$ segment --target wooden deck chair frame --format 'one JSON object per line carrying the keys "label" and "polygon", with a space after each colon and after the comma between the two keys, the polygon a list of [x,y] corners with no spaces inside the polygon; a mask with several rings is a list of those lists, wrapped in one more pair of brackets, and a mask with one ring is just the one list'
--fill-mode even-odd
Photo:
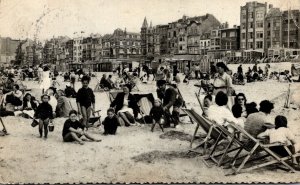
{"label": "wooden deck chair frame", "polygon": [[[269,165],[278,163],[289,169],[291,172],[295,172],[295,169],[285,162],[290,159],[291,161],[292,157],[300,156],[297,154],[293,155],[287,147],[287,145],[280,143],[266,144],[260,143],[262,142],[257,139],[256,139],[246,131],[244,129],[237,125],[231,124],[232,127],[243,135],[243,137],[246,137],[249,141],[254,143],[253,147],[246,146],[245,141],[242,146],[243,146],[236,154],[233,158],[231,164],[233,172],[227,175],[237,174],[243,172],[248,172],[258,168],[264,167]],[[274,147],[275,146],[283,146],[287,151],[289,155],[289,156],[285,157],[281,157],[271,150],[270,147]],[[267,157],[268,156],[269,156],[273,158],[273,160],[246,168],[244,168],[246,164],[247,163]],[[263,151],[267,154],[266,155],[258,157],[259,158],[253,158],[255,153]],[[238,159],[242,159],[242,162],[237,166],[239,167],[235,167],[235,165]],[[247,153],[247,154],[243,156],[239,156],[244,149]]]}
{"label": "wooden deck chair frame", "polygon": [[[100,114],[101,110],[98,110],[93,113],[97,114],[97,117],[93,116],[95,117],[90,117],[88,121],[88,123],[89,125],[88,127],[91,127],[95,126],[95,124],[96,122],[100,123],[96,126],[99,127],[102,125],[100,118],[101,118]],[[74,109],[73,108],[73,107],[70,101],[70,99],[68,102],[72,110],[76,110]],[[90,125],[89,123],[93,123],[91,124]],[[96,121],[95,120],[96,118]]]}
{"label": "wooden deck chair frame", "polygon": [[[181,109],[180,107],[179,110],[180,108],[179,115],[180,113],[179,117],[189,116],[187,114],[180,114],[181,111],[182,112],[183,111],[185,113],[182,109],[183,108],[186,109],[187,109],[187,107],[184,99],[181,93],[179,88],[177,86],[176,88],[178,92],[179,97],[180,96],[183,101],[183,104]],[[192,119],[189,117],[190,120],[192,124],[194,124],[193,119]],[[172,119],[172,116],[171,117]]]}
{"label": "wooden deck chair frame", "polygon": [[[216,124],[213,123],[207,119],[195,112],[195,111],[187,109],[183,109],[191,119],[192,119],[197,123],[196,128],[194,132],[194,134],[191,140],[190,146],[192,149],[190,149],[189,152],[195,152],[200,154],[204,154],[207,152],[207,148],[209,141],[213,140],[212,139],[216,140],[220,137],[222,133],[217,130],[216,129]],[[200,126],[201,126],[206,133],[207,133],[205,138],[195,147],[193,149],[192,147],[192,145],[198,130]],[[204,148],[204,151],[201,153],[197,151],[198,148],[202,147]]]}

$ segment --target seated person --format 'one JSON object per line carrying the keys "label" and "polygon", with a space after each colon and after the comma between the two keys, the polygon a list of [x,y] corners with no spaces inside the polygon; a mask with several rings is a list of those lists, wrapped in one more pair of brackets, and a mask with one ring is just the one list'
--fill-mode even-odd
{"label": "seated person", "polygon": [[136,125],[135,118],[137,118],[138,112],[139,112],[139,108],[136,101],[135,97],[130,93],[131,91],[131,85],[129,84],[127,84],[123,86],[123,92],[118,93],[116,97],[112,103],[111,103],[110,107],[114,108],[115,106],[115,112],[124,120],[125,124],[125,126]]}
{"label": "seated person", "polygon": [[70,86],[72,85],[71,84],[67,84],[65,90],[65,94],[67,98],[76,98],[76,92],[74,88]]}
{"label": "seated person", "polygon": [[14,81],[12,78],[7,78],[7,79],[4,83],[3,89],[3,93],[5,94],[9,92],[13,91]]}
{"label": "seated person", "polygon": [[103,75],[100,81],[100,86],[104,88],[112,89],[112,87],[108,80],[106,78],[106,74],[103,74]]}
{"label": "seated person", "polygon": [[109,75],[107,80],[110,84],[112,88],[115,88],[115,85],[112,79],[112,75]]}
{"label": "seated person", "polygon": [[23,99],[23,113],[31,118],[33,118],[34,114],[34,113],[36,110],[38,106],[38,103],[34,97],[29,93],[25,94],[25,95]]}
{"label": "seated person", "polygon": [[242,127],[244,127],[244,122],[235,118],[232,113],[227,107],[228,100],[228,96],[222,91],[219,91],[216,96],[215,98],[215,102],[216,104],[211,105],[207,110],[206,114],[208,119],[215,122],[216,124],[221,125],[226,127],[229,126],[228,128],[229,132],[233,132],[233,129],[228,125],[231,125],[228,123],[236,124]]}
{"label": "seated person", "polygon": [[77,119],[77,115],[78,115],[77,111],[73,110],[71,110],[69,114],[69,119],[66,120],[64,124],[62,133],[63,141],[66,142],[71,142],[76,141],[80,144],[83,145],[84,143],[81,137],[84,136],[91,141],[95,141],[98,142],[102,141],[100,139],[96,139],[87,133],[87,131],[84,131],[84,125],[81,124]]}
{"label": "seated person", "polygon": [[263,132],[268,128],[274,128],[274,124],[271,122],[273,122],[270,117],[270,114],[274,107],[273,103],[267,100],[264,100],[260,102],[260,105],[259,112],[253,113],[248,116],[245,122],[245,130],[251,135],[256,138],[258,134],[262,133]]}
{"label": "seated person", "polygon": [[120,125],[117,116],[116,116],[113,108],[109,108],[107,111],[107,116],[102,123],[104,126],[104,135],[115,135],[116,131],[117,131],[117,127]]}
{"label": "seated person", "polygon": [[70,112],[72,108],[71,107],[70,102],[66,96],[64,94],[63,90],[58,90],[56,95],[57,103],[56,112],[58,117],[67,117],[69,116],[69,112]]}
{"label": "seated person", "polygon": [[6,96],[5,101],[6,104],[10,104],[14,106],[15,107],[23,106],[22,105],[22,101],[21,99],[23,94],[19,89],[19,85],[15,84],[13,87],[13,91],[10,92],[4,95]]}
{"label": "seated person", "polygon": [[212,104],[213,104],[212,100],[212,96],[209,94],[205,96],[203,102],[203,109],[204,111],[202,115],[206,117],[207,115],[207,111]]}
{"label": "seated person", "polygon": [[[264,132],[261,133],[256,137],[260,139],[269,138],[269,143],[281,143],[289,145],[289,149],[293,152],[291,153],[296,153],[300,151],[300,143],[296,141],[295,135],[292,132],[287,126],[287,121],[286,117],[278,115],[275,119],[275,129],[268,129]],[[279,155],[283,157],[288,156],[287,152],[283,146],[274,146],[270,148],[270,149]]]}
{"label": "seated person", "polygon": [[[232,112],[234,116],[235,117],[237,118],[242,117],[247,118],[249,114],[251,114],[258,111],[256,107],[256,103],[252,102],[252,103],[247,104],[247,100],[244,94],[242,93],[238,93],[234,100],[234,105],[232,107]],[[242,116],[239,116],[240,115]]]}

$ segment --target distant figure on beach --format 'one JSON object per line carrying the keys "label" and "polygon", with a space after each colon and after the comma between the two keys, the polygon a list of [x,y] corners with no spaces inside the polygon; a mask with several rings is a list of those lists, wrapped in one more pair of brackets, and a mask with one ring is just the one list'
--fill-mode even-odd
{"label": "distant figure on beach", "polygon": [[46,65],[43,70],[42,75],[40,87],[42,89],[42,93],[44,94],[46,90],[50,88],[51,85],[50,72],[49,68]]}
{"label": "distant figure on beach", "polygon": [[233,87],[232,83],[232,79],[226,72],[228,71],[228,67],[222,62],[218,62],[216,65],[217,69],[217,74],[216,72],[215,78],[213,83],[214,89],[213,94],[215,95],[219,92],[221,91],[228,95],[231,95],[232,93],[232,87]]}

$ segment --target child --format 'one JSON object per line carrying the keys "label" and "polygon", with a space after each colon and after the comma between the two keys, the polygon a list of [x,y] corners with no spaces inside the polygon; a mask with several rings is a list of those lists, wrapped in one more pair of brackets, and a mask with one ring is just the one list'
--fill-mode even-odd
{"label": "child", "polygon": [[77,119],[77,111],[73,110],[72,109],[69,113],[69,119],[68,119],[65,121],[62,133],[64,143],[65,142],[71,142],[76,141],[81,145],[83,145],[84,144],[82,139],[79,139],[83,136],[92,141],[100,142],[101,141],[100,139],[96,139],[91,136],[85,131],[84,130],[83,131],[84,127]]}
{"label": "child", "polygon": [[108,134],[112,135],[116,135],[115,134],[117,130],[117,127],[120,125],[118,120],[117,116],[116,116],[113,108],[109,108],[107,111],[107,116],[104,120],[102,124],[104,125],[104,135],[108,135]]}
{"label": "child", "polygon": [[162,103],[160,99],[156,99],[154,102],[154,106],[152,107],[150,111],[150,115],[152,119],[153,124],[151,130],[153,132],[155,124],[158,123],[162,129],[162,125],[164,124],[164,118],[163,120],[164,113],[163,106],[162,108]]}
{"label": "child", "polygon": [[76,100],[79,114],[82,115],[83,121],[82,125],[83,124],[87,129],[87,123],[90,117],[92,111],[94,114],[95,106],[95,96],[91,88],[88,87],[90,80],[91,79],[87,76],[83,76],[81,80],[82,82],[82,88],[79,89],[77,93]]}
{"label": "child", "polygon": [[[287,129],[287,118],[284,116],[283,116],[280,115],[275,118],[275,129],[268,129],[264,132],[259,134],[257,137],[261,139],[263,139],[267,137],[269,137],[269,143],[284,143],[290,145],[289,148],[293,153],[299,152],[300,151],[300,147],[299,143],[296,143],[296,140],[294,135],[288,127]],[[280,146],[273,146],[275,147],[271,147],[270,149],[279,155],[283,157],[288,156],[288,154],[284,147]],[[295,162],[295,159],[293,159],[293,162]]]}
{"label": "child", "polygon": [[45,94],[41,96],[42,102],[37,108],[36,113],[35,111],[34,119],[37,118],[39,118],[39,128],[40,138],[42,138],[43,132],[43,125],[44,127],[44,136],[45,140],[47,138],[48,130],[48,124],[52,121],[53,115],[53,111],[51,106],[48,102],[50,97],[47,95]]}
{"label": "child", "polygon": [[212,96],[209,94],[205,96],[203,102],[203,111],[204,111],[202,115],[205,116],[206,116],[206,112],[208,108],[212,105],[213,101],[212,103]]}

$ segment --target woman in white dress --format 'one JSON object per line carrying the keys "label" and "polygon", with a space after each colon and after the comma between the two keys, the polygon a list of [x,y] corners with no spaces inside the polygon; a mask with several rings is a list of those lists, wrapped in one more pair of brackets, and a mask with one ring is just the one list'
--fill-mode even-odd
{"label": "woman in white dress", "polygon": [[42,76],[41,81],[40,87],[42,90],[43,95],[44,93],[51,85],[50,71],[48,67],[46,65],[46,68],[45,66],[41,76],[41,78]]}

